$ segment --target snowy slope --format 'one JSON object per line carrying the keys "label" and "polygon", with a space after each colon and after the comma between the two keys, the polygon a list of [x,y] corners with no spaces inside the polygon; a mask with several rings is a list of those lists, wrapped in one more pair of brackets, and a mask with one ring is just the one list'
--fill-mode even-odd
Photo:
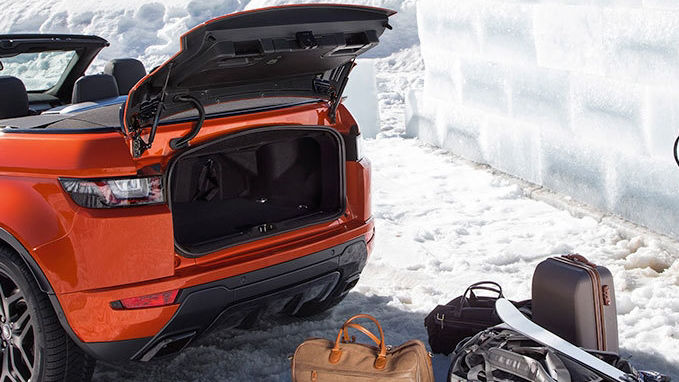
{"label": "snowy slope", "polygon": [[100,36],[108,40],[112,45],[102,51],[93,70],[99,70],[108,59],[124,57],[138,57],[150,68],[161,63],[178,50],[180,35],[194,26],[211,18],[243,9],[245,5],[240,0],[231,0],[217,1],[213,0],[199,1],[167,0],[161,2],[126,0],[111,2],[64,0],[27,1],[3,0],[0,4],[4,16],[0,21],[0,31],[11,33],[27,32],[92,34]]}
{"label": "snowy slope", "polygon": [[[90,68],[89,73],[100,72],[107,61],[114,58],[133,57],[140,59],[148,70],[160,64],[179,49],[179,36],[193,27],[209,19],[233,12],[288,3],[353,3],[388,8],[399,12],[389,20],[395,29],[384,34],[379,46],[365,54],[367,58],[382,58],[373,63],[378,70],[376,87],[380,92],[378,108],[386,110],[378,129],[368,128],[374,135],[380,127],[389,134],[397,133],[403,130],[405,116],[403,106],[405,101],[403,88],[422,87],[422,74],[423,66],[417,45],[419,41],[416,23],[416,0],[299,0],[295,1],[275,0],[167,0],[163,1],[143,0],[121,0],[114,3],[106,2],[67,0],[44,0],[40,1],[0,0],[3,16],[0,20],[0,33],[68,33],[95,34],[108,40],[111,46],[103,50]],[[368,123],[372,123],[377,114],[362,113]],[[362,91],[353,91],[351,82],[348,94],[360,98]],[[46,81],[37,79],[38,84]],[[351,101],[356,104],[363,100]],[[360,78],[352,82],[361,82]]]}
{"label": "snowy slope", "polygon": [[[123,57],[138,57],[150,68],[159,64],[178,50],[180,34],[207,20],[232,12],[280,4],[309,2],[322,3],[339,2],[324,0],[305,1],[263,0],[176,0],[150,1],[122,0],[111,2],[64,0],[21,1],[17,0],[0,0],[0,6],[3,10],[3,16],[0,20],[0,32],[5,33],[34,32],[51,33],[79,33],[100,35],[112,44],[100,54],[94,69],[101,68],[108,59]],[[342,3],[355,3],[390,8],[400,12],[390,20],[401,33],[387,33],[378,48],[367,55],[373,57],[386,56],[402,48],[408,48],[418,43],[415,12],[416,0],[343,0]]]}

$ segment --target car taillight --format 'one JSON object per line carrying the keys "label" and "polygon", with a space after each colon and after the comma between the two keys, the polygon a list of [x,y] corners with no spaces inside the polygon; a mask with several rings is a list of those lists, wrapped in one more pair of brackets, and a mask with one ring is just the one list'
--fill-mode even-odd
{"label": "car taillight", "polygon": [[136,297],[127,298],[112,302],[111,303],[111,307],[117,310],[128,309],[135,309],[157,307],[175,304],[174,303],[178,295],[179,289],[159,293]]}
{"label": "car taillight", "polygon": [[124,178],[98,179],[87,179],[61,178],[60,181],[65,191],[68,192],[74,202],[82,207],[91,208],[110,208],[141,205],[157,204],[165,202],[162,184],[162,178],[158,176],[152,177]]}

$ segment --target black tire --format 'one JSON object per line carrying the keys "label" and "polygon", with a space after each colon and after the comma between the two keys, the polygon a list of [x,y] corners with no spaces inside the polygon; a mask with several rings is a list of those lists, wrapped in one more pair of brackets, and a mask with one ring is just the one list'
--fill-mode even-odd
{"label": "black tire", "polygon": [[0,355],[2,359],[2,371],[0,375],[0,382],[16,382],[29,380],[37,382],[91,381],[96,361],[84,353],[71,339],[60,324],[47,295],[41,292],[30,271],[18,254],[9,248],[0,246]]}

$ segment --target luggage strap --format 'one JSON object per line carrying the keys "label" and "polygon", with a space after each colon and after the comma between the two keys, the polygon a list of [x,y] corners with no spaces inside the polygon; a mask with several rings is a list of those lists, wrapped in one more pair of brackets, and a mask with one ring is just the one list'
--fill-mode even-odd
{"label": "luggage strap", "polygon": [[[470,381],[479,381],[478,375],[483,369],[485,372],[485,380],[488,382],[494,382],[493,370],[499,370],[519,377],[531,382],[558,382],[554,378],[552,378],[539,361],[529,357],[509,351],[497,348],[492,348],[487,351],[477,352],[473,353],[483,357],[485,364],[483,368],[478,365],[470,369],[467,378]],[[565,374],[561,371],[558,381],[559,382],[571,382],[570,374]]]}

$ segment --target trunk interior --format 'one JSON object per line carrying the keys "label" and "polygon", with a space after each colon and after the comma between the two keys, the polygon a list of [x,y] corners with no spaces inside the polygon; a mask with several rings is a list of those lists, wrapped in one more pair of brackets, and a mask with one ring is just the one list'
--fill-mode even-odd
{"label": "trunk interior", "polygon": [[226,247],[337,218],[344,211],[344,162],[341,136],[335,130],[319,127],[279,127],[258,129],[234,134],[191,149],[179,155],[171,166],[168,179],[176,245],[185,254],[197,256],[209,253]]}

